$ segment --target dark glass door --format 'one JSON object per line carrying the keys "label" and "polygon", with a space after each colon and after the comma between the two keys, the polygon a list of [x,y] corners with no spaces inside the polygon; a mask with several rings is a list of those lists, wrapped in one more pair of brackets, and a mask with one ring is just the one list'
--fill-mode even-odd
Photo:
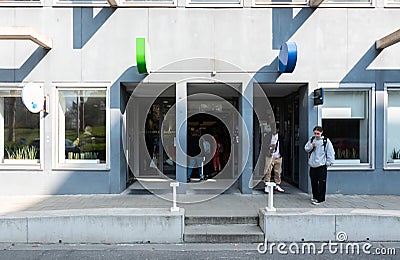
{"label": "dark glass door", "polygon": [[[140,176],[153,175],[158,174],[157,169],[165,175],[172,179],[175,179],[176,168],[175,161],[175,149],[168,147],[169,154],[165,151],[165,146],[174,144],[175,126],[167,132],[165,132],[166,127],[162,128],[162,125],[165,117],[170,108],[175,104],[175,99],[171,98],[158,98],[151,106],[146,118],[145,127],[145,143],[147,151],[151,158],[150,162],[146,160],[140,160],[143,162],[142,169]],[[164,129],[164,138],[161,137],[161,129]]]}

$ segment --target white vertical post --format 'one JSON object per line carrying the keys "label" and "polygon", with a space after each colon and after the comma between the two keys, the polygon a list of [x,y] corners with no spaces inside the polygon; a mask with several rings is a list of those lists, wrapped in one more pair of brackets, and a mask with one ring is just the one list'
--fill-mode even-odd
{"label": "white vertical post", "polygon": [[272,212],[276,211],[276,208],[274,208],[273,203],[273,187],[274,187],[277,185],[273,182],[269,182],[265,183],[267,187],[268,191],[268,204],[266,208],[267,212]]}
{"label": "white vertical post", "polygon": [[176,206],[176,189],[179,185],[179,182],[171,182],[170,185],[172,187],[173,191],[173,207],[170,208],[171,212],[175,212],[179,211],[179,207]]}

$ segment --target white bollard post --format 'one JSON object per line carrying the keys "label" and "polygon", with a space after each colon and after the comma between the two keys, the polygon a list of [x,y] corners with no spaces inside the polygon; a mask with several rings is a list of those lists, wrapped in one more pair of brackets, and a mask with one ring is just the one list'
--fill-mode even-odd
{"label": "white bollard post", "polygon": [[179,207],[176,206],[176,189],[179,185],[179,182],[171,182],[170,185],[172,187],[173,191],[173,207],[170,208],[171,212],[175,212],[179,211]]}
{"label": "white bollard post", "polygon": [[276,209],[273,205],[273,187],[277,186],[276,185],[276,183],[272,182],[267,182],[266,184],[268,191],[268,204],[266,208],[267,212],[275,212],[276,210]]}

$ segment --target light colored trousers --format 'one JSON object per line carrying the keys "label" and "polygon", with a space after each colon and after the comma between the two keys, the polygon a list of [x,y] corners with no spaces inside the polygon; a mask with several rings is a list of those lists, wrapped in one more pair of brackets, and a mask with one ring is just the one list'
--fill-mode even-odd
{"label": "light colored trousers", "polygon": [[278,158],[274,158],[268,157],[266,159],[266,167],[271,159],[271,162],[268,168],[266,169],[264,178],[264,182],[270,182],[272,171],[274,171],[274,181],[278,186],[281,182],[282,162],[282,157]]}

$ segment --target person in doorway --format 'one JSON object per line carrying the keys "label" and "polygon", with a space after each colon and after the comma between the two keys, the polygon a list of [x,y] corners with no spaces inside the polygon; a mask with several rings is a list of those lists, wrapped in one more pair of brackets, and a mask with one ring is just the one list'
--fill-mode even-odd
{"label": "person in doorway", "polygon": [[[280,187],[281,182],[282,164],[282,157],[280,151],[279,142],[278,127],[275,127],[272,132],[271,141],[269,145],[269,148],[271,156],[271,162],[272,163],[268,164],[269,159],[267,155],[266,162],[266,168],[264,180],[265,184],[270,181],[272,173],[273,171],[274,173],[274,181],[277,185],[273,188],[277,191],[283,193],[286,191]],[[268,193],[267,186],[266,185],[264,191],[267,195]]]}
{"label": "person in doorway", "polygon": [[188,136],[187,150],[187,154],[189,158],[189,163],[187,177],[187,182],[191,181],[190,177],[194,167],[196,166],[198,168],[200,180],[201,181],[205,180],[205,178],[203,174],[203,170],[202,168],[204,159],[205,159],[204,155],[203,155],[199,145],[200,139],[200,131],[196,130],[193,134]]}
{"label": "person in doorway", "polygon": [[304,147],[305,151],[309,153],[309,158],[308,163],[310,167],[310,175],[312,191],[313,196],[311,200],[311,204],[317,205],[325,201],[326,188],[327,172],[327,167],[332,165],[335,158],[335,154],[333,146],[329,139],[322,136],[323,130],[321,126],[315,126],[313,130],[314,135],[307,142]]}
{"label": "person in doorway", "polygon": [[219,138],[216,134],[215,137],[215,144],[216,150],[214,154],[213,159],[214,173],[216,174],[220,172],[221,170],[221,165],[220,156],[223,152],[223,146],[221,142],[220,143]]}

